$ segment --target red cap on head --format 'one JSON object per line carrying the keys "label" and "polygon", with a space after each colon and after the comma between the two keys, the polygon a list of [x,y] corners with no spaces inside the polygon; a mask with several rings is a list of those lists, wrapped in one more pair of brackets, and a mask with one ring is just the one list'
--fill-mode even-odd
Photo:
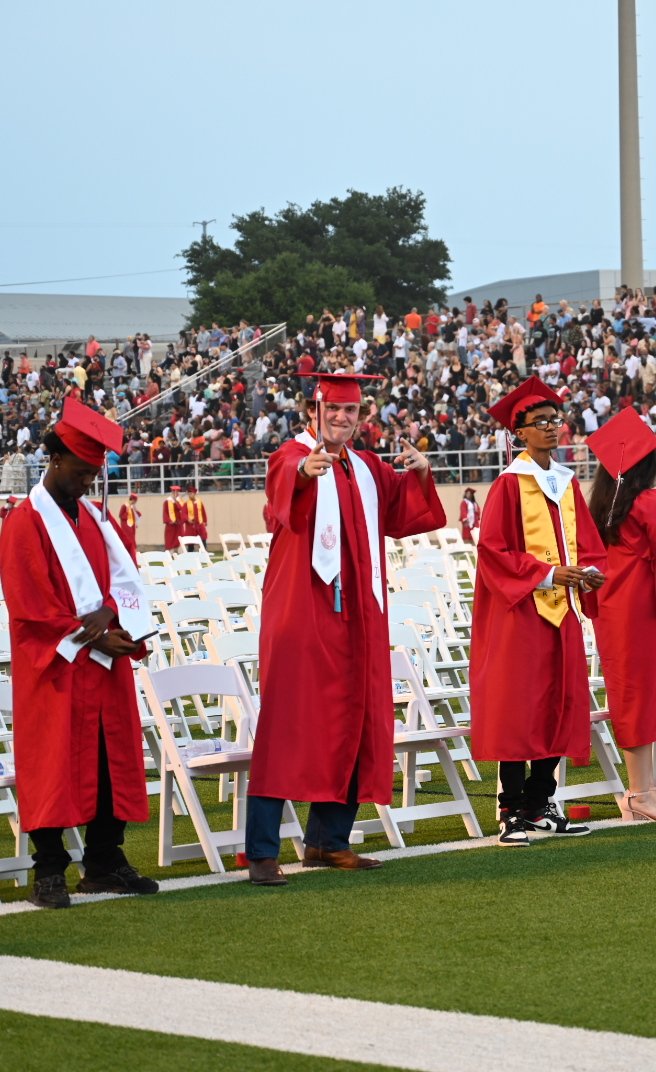
{"label": "red cap on head", "polygon": [[187,493],[197,494],[197,488],[193,485],[189,485],[187,488]]}
{"label": "red cap on head", "polygon": [[317,399],[317,391],[321,391],[321,401],[342,404],[360,403],[362,399],[361,392],[361,384],[367,381],[379,381],[384,378],[378,375],[358,374],[343,374],[339,373],[329,374],[305,373],[296,373],[300,377],[312,376],[319,381],[312,397]]}
{"label": "red cap on head", "polygon": [[640,418],[634,409],[627,408],[603,425],[600,429],[589,436],[586,442],[604,467],[614,480],[638,463],[652,451],[656,449],[656,435]]}
{"label": "red cap on head", "polygon": [[138,495],[136,493],[132,492],[131,494],[130,492],[129,498],[131,501],[135,501],[138,499]]}
{"label": "red cap on head", "polygon": [[180,485],[171,485],[170,490],[173,492],[178,491],[178,492],[182,490]]}
{"label": "red cap on head", "polygon": [[106,449],[110,449],[120,453],[123,445],[123,430],[121,426],[109,420],[94,410],[68,396],[64,402],[61,418],[54,427],[54,432],[68,449],[79,458],[91,465],[101,467],[103,463]]}
{"label": "red cap on head", "polygon": [[539,403],[553,403],[559,411],[562,406],[562,401],[558,394],[545,384],[536,376],[531,376],[520,386],[501,399],[488,410],[489,415],[514,432],[518,416],[530,407]]}

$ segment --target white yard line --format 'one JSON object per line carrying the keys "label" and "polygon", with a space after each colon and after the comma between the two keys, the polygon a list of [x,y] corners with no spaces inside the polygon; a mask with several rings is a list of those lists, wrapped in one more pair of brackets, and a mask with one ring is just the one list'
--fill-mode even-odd
{"label": "white yard line", "polygon": [[596,1031],[366,1001],[74,965],[52,961],[0,956],[0,1008],[14,1012],[256,1046],[279,1051],[428,1072],[481,1072],[521,1072],[529,1062],[532,1072],[595,1072],[612,1067],[613,1072],[631,1072],[656,1066],[656,1040]]}
{"label": "white yard line", "polygon": [[[366,846],[363,853],[383,861],[389,861],[454,852],[487,848],[496,845],[496,835],[428,845],[414,846],[398,849],[383,850],[375,853],[366,853]],[[219,874],[213,873],[160,880],[160,892],[165,893],[207,886],[246,881],[249,877],[246,869]],[[112,894],[93,895],[71,894],[71,906],[76,907],[101,903],[108,900],[121,899],[122,895]],[[16,901],[4,904],[0,903],[0,918],[25,912],[42,911],[26,901]],[[641,823],[626,824],[620,819],[609,819],[589,822],[590,828],[595,830],[617,827],[624,827],[628,830],[641,828]],[[316,868],[304,869],[300,863],[284,865],[282,869],[286,875],[306,875],[319,873],[324,869]],[[547,838],[541,835],[534,840],[543,843]]]}

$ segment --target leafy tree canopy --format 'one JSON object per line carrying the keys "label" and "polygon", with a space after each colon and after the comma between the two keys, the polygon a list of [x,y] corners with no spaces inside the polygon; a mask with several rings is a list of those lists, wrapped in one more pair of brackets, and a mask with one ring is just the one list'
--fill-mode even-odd
{"label": "leafy tree canopy", "polygon": [[186,263],[189,284],[194,290],[194,322],[235,321],[242,316],[263,324],[285,320],[295,327],[303,322],[307,313],[350,304],[365,304],[370,312],[380,302],[388,313],[404,314],[413,304],[422,307],[445,300],[442,284],[449,279],[449,253],[443,241],[430,238],[424,218],[425,196],[396,186],[377,196],[351,190],[343,200],[315,201],[307,210],[291,203],[271,218],[263,209],[233,218],[232,227],[237,233],[234,250],[219,246],[210,236],[194,243],[182,253]]}

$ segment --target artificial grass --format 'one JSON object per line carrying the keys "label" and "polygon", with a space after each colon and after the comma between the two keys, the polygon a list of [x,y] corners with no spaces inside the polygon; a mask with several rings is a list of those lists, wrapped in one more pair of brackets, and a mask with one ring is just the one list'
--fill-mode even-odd
{"label": "artificial grass", "polygon": [[656,880],[656,828],[651,823],[599,831],[584,839],[542,838],[528,848],[514,851],[497,847],[393,861],[380,870],[364,874],[324,871],[292,878],[287,889],[258,889],[243,883],[181,891],[156,897],[107,902],[66,912],[34,913],[0,919],[0,945],[4,953],[184,977],[191,977],[546,1022],[655,1037],[650,986],[635,986],[637,979],[651,979],[653,954],[649,912]]}
{"label": "artificial grass", "polygon": [[[130,862],[143,873],[159,879],[209,873],[204,859],[179,862],[168,868],[159,868],[157,862],[159,799],[150,796],[150,820],[144,824],[128,825],[125,850]],[[495,834],[498,828],[495,816],[497,765],[492,763],[478,763],[482,778],[480,782],[464,780],[466,789],[471,798],[484,834]],[[461,816],[450,816],[417,822],[413,833],[403,834],[407,846],[438,843],[465,839],[467,835]],[[218,804],[218,783],[216,779],[196,779],[196,787],[211,825],[218,828],[231,826],[232,802]],[[417,793],[417,804],[450,797],[450,792],[438,764],[431,768],[433,780],[423,785]],[[618,818],[620,814],[613,796],[589,798],[593,819]],[[568,783],[594,781],[604,777],[595,759],[588,767],[569,769]],[[198,840],[190,819],[180,816],[174,820],[175,840],[181,842]],[[0,876],[0,900],[7,902],[25,899],[26,889],[14,887],[13,881]],[[12,855],[13,847],[9,826],[0,816],[0,856]],[[376,852],[390,847],[385,835],[368,835],[359,851]],[[280,857],[283,863],[297,861],[291,841],[284,841]],[[374,818],[378,815],[373,805],[363,805],[358,812],[358,818]],[[80,876],[73,865],[67,873],[71,890]],[[299,804],[296,810],[303,827],[307,817],[307,805]],[[400,800],[401,780],[397,774],[395,784],[395,801]],[[237,866],[233,857],[225,855],[224,864],[228,870]]]}
{"label": "artificial grass", "polygon": [[[383,1072],[383,1066],[306,1056],[246,1046],[102,1025],[36,1017],[0,1011],[0,1031],[3,1064],[5,1068],[16,1067],[25,1072],[38,1072],[62,1066],[69,1072],[113,1072],[118,1067],[137,1069],[141,1072],[178,1072],[189,1067],[196,1072],[252,1072]],[[395,1072],[387,1067],[384,1072]]]}

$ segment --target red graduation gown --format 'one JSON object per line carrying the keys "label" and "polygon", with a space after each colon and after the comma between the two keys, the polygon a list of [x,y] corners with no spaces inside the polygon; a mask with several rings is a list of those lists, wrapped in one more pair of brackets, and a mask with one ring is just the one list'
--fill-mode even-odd
{"label": "red graduation gown", "polygon": [[[10,620],[17,794],[22,826],[28,831],[45,827],[65,827],[84,824],[95,816],[98,784],[98,737],[101,722],[106,742],[115,816],[125,821],[145,821],[148,817],[140,723],[136,702],[133,673],[128,656],[115,659],[109,671],[89,658],[89,648],[83,647],[71,664],[55,651],[61,639],[79,627],[70,590],[42,519],[27,499],[14,513],[11,524],[3,527],[0,549],[0,572]],[[109,594],[110,577],[105,543],[96,523],[82,506],[77,527],[70,522],[90,563],[106,605],[115,606]]]}
{"label": "red graduation gown", "polygon": [[[393,756],[393,715],[387,611],[381,612],[371,589],[371,562],[363,507],[353,475],[347,476],[341,463],[334,466],[341,513],[343,608],[341,614],[334,611],[334,587],[323,583],[311,566],[317,484],[311,479],[303,489],[295,490],[298,463],[309,449],[296,441],[287,443],[271,456],[267,478],[268,516],[275,526],[263,591],[260,661],[262,702],[254,748],[249,794],[299,800],[345,802],[354,768],[358,763],[358,800],[386,804],[391,800]],[[385,557],[384,536],[400,537],[444,526],[446,519],[431,479],[424,490],[416,474],[395,471],[371,453],[358,454],[371,471],[377,487],[381,560],[384,572]]]}
{"label": "red graduation gown", "polygon": [[607,547],[608,563],[606,584],[597,592],[598,612],[594,625],[608,696],[610,712],[618,743],[624,748],[639,747],[656,741],[656,693],[654,689],[654,659],[656,651],[656,490],[646,490],[637,497],[629,514],[619,529],[620,543]]}
{"label": "red graduation gown", "polygon": [[207,541],[207,516],[204,504],[196,500],[193,505],[193,517],[190,521],[190,511],[188,503],[183,504],[183,519],[184,523],[182,536],[199,536],[205,544]]}
{"label": "red graduation gown", "polygon": [[[131,526],[128,523],[128,508],[127,504],[122,504],[119,511],[119,519],[122,538],[125,545],[134,559],[137,549],[136,536],[136,524]],[[141,513],[132,507],[136,519],[141,517]]]}
{"label": "red graduation gown", "polygon": [[[183,506],[179,501],[166,498],[164,502],[162,516],[164,524],[164,542],[166,550],[180,550],[179,537],[184,535]],[[175,515],[176,521],[171,521],[170,517],[169,506],[172,501]]]}
{"label": "red graduation gown", "polygon": [[[532,593],[549,572],[549,565],[525,551],[518,477],[507,472],[494,481],[483,510],[478,550],[478,566],[474,600],[470,662],[472,753],[477,760],[522,761],[560,756],[589,757],[590,748],[590,705],[587,670],[581,626],[572,606],[558,628],[539,616]],[[573,482],[577,525],[578,565],[582,568],[593,565],[604,572],[606,552],[575,478]],[[557,505],[546,499],[556,534],[561,563],[565,561]],[[584,593],[582,603],[590,610]]]}

